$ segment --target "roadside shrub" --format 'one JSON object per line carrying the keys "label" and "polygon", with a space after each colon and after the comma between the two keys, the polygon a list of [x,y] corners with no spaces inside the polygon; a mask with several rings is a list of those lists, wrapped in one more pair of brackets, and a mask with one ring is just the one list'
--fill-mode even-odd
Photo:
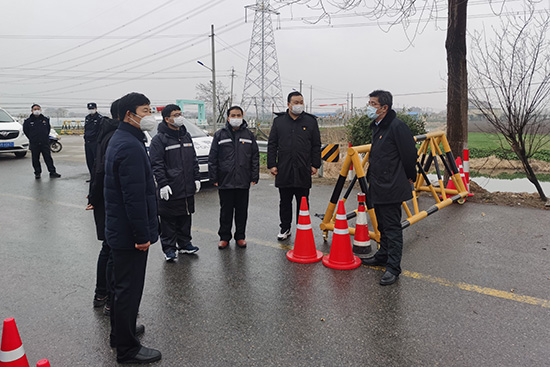
{"label": "roadside shrub", "polygon": [[[348,140],[351,142],[352,146],[370,144],[372,139],[372,131],[370,127],[372,120],[365,115],[357,116],[350,119],[346,127]],[[410,115],[403,111],[397,111],[397,117],[408,125],[413,135],[418,135],[426,133],[425,126],[425,119],[421,116]]]}

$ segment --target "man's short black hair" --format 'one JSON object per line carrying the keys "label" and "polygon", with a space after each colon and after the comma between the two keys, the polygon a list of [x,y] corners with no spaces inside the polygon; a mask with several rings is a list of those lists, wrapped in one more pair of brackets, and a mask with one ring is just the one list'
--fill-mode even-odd
{"label": "man's short black hair", "polygon": [[164,108],[161,112],[163,118],[163,121],[165,121],[164,119],[167,118],[169,118],[172,112],[175,111],[181,111],[181,109],[178,105],[172,104],[168,104],[168,105],[164,107]]}
{"label": "man's short black hair", "polygon": [[110,112],[112,117],[112,119],[116,119],[121,120],[121,119],[119,115],[119,107],[120,99],[116,99],[118,100],[113,101],[110,108]]}
{"label": "man's short black hair", "polygon": [[231,107],[230,107],[227,112],[227,116],[229,117],[230,113],[232,110],[236,110],[237,109],[241,111],[241,115],[242,113],[244,116],[244,112],[243,109],[239,106],[235,105]]}
{"label": "man's short black hair", "polygon": [[387,105],[390,110],[392,107],[393,98],[392,94],[388,91],[380,90],[376,90],[369,94],[369,97],[377,97],[379,102],[381,106]]}
{"label": "man's short black hair", "polygon": [[291,98],[295,96],[303,96],[300,92],[296,91],[294,91],[290,93],[289,94],[287,98],[287,102],[289,103],[291,102]]}
{"label": "man's short black hair", "polygon": [[150,105],[150,100],[144,95],[136,92],[132,92],[120,98],[119,105],[119,116],[122,121],[126,115],[128,111],[135,114],[137,107],[146,105]]}
{"label": "man's short black hair", "polygon": [[31,112],[32,110],[35,106],[36,106],[40,108],[41,108],[41,106],[37,104],[33,104],[31,107]]}

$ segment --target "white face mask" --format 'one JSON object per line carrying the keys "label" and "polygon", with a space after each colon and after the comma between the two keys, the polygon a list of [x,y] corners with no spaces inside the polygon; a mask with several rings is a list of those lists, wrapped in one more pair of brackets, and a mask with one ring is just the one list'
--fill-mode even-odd
{"label": "white face mask", "polygon": [[231,118],[229,119],[229,123],[232,127],[236,128],[241,126],[243,122],[243,119],[241,118]]}
{"label": "white face mask", "polygon": [[42,111],[40,110],[35,110],[31,112],[33,113],[33,115],[37,116],[41,115]]}
{"label": "white face mask", "polygon": [[304,113],[304,105],[302,104],[297,104],[295,105],[291,105],[291,112],[296,115],[300,115],[303,111]]}
{"label": "white face mask", "polygon": [[378,109],[370,105],[368,107],[367,105],[366,113],[369,118],[374,119],[375,119],[379,117],[379,114],[376,113],[377,110]]}
{"label": "white face mask", "polygon": [[94,114],[98,111],[95,109],[89,109],[88,112],[89,110],[89,114],[93,115]]}
{"label": "white face mask", "polygon": [[179,117],[174,117],[173,120],[174,120],[173,125],[178,128],[184,125],[185,118],[182,116],[177,116]]}
{"label": "white face mask", "polygon": [[140,117],[141,118],[140,122],[135,121],[135,120],[130,118],[134,123],[138,124],[141,130],[144,131],[149,131],[153,130],[157,123],[154,117],[151,115],[144,116],[142,117],[136,114],[133,115]]}

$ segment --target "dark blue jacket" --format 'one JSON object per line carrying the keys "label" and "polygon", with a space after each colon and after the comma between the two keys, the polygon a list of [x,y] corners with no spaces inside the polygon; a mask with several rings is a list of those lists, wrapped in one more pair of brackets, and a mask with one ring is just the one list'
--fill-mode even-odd
{"label": "dark blue jacket", "polygon": [[368,195],[370,204],[391,204],[400,203],[412,198],[412,187],[409,180],[416,181],[416,170],[417,152],[413,136],[407,125],[397,118],[394,110],[390,110],[377,126],[373,121],[371,125],[373,133],[367,175],[367,179],[369,183]]}
{"label": "dark blue jacket", "polygon": [[259,152],[256,140],[253,134],[247,127],[247,123],[244,121],[238,130],[234,131],[231,125],[227,122],[225,127],[217,131],[214,136],[209,155],[208,169],[210,181],[218,184],[218,189],[249,189],[251,181],[257,183],[259,179]]}
{"label": "dark blue jacket", "polygon": [[[178,130],[173,130],[169,128],[166,122],[161,122],[158,126],[158,133],[153,137],[150,147],[150,152],[151,162],[154,174],[158,187],[158,192],[164,186],[169,185],[172,192],[168,201],[178,200],[195,195],[195,181],[200,180],[200,176],[198,162],[192,139],[184,125]],[[161,205],[165,204],[163,199]]]}
{"label": "dark blue jacket", "polygon": [[312,180],[311,177],[311,167],[319,168],[321,165],[321,146],[320,133],[316,117],[308,113],[304,112],[295,120],[290,117],[288,110],[283,113],[277,113],[272,125],[268,141],[267,164],[268,170],[273,167],[277,167],[278,173],[275,177],[275,186],[282,188],[289,187],[310,188]]}
{"label": "dark blue jacket", "polygon": [[153,243],[158,240],[158,230],[157,203],[155,193],[155,185],[149,159],[143,142],[144,132],[122,121],[110,140],[105,157],[105,173],[104,188],[106,223],[105,234],[109,245],[115,249],[134,249],[136,244]]}
{"label": "dark blue jacket", "polygon": [[103,117],[102,115],[96,112],[94,115],[88,114],[85,118],[84,135],[84,139],[86,143],[90,143],[95,144],[98,140],[101,127],[101,121]]}
{"label": "dark blue jacket", "polygon": [[30,144],[49,144],[49,135],[51,127],[50,124],[50,119],[42,114],[37,117],[33,113],[24,121],[23,128],[24,133],[29,140]]}

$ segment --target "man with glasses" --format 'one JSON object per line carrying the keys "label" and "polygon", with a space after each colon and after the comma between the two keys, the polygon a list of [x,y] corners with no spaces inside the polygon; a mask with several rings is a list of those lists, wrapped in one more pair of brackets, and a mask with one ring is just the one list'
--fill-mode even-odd
{"label": "man with glasses", "polygon": [[159,199],[158,206],[161,232],[160,236],[162,248],[167,262],[173,262],[177,257],[178,252],[185,254],[194,254],[200,249],[191,243],[191,216],[195,210],[194,194],[199,191],[201,186],[198,162],[192,139],[184,124],[185,119],[179,106],[170,103],[162,111],[163,120],[158,126],[158,134],[153,137],[150,148],[151,165],[157,183]]}
{"label": "man with glasses", "polygon": [[396,117],[396,113],[392,108],[393,97],[389,91],[376,90],[369,94],[369,104],[367,108],[367,116],[373,120],[371,127],[373,132],[367,177],[369,183],[368,196],[369,203],[374,207],[380,233],[380,248],[374,257],[362,260],[363,264],[375,266],[385,266],[386,270],[380,281],[380,285],[389,285],[395,283],[401,271],[400,263],[402,256],[403,239],[401,224],[401,202],[412,199],[412,184],[416,179],[416,169],[417,153],[413,136],[407,125]]}

